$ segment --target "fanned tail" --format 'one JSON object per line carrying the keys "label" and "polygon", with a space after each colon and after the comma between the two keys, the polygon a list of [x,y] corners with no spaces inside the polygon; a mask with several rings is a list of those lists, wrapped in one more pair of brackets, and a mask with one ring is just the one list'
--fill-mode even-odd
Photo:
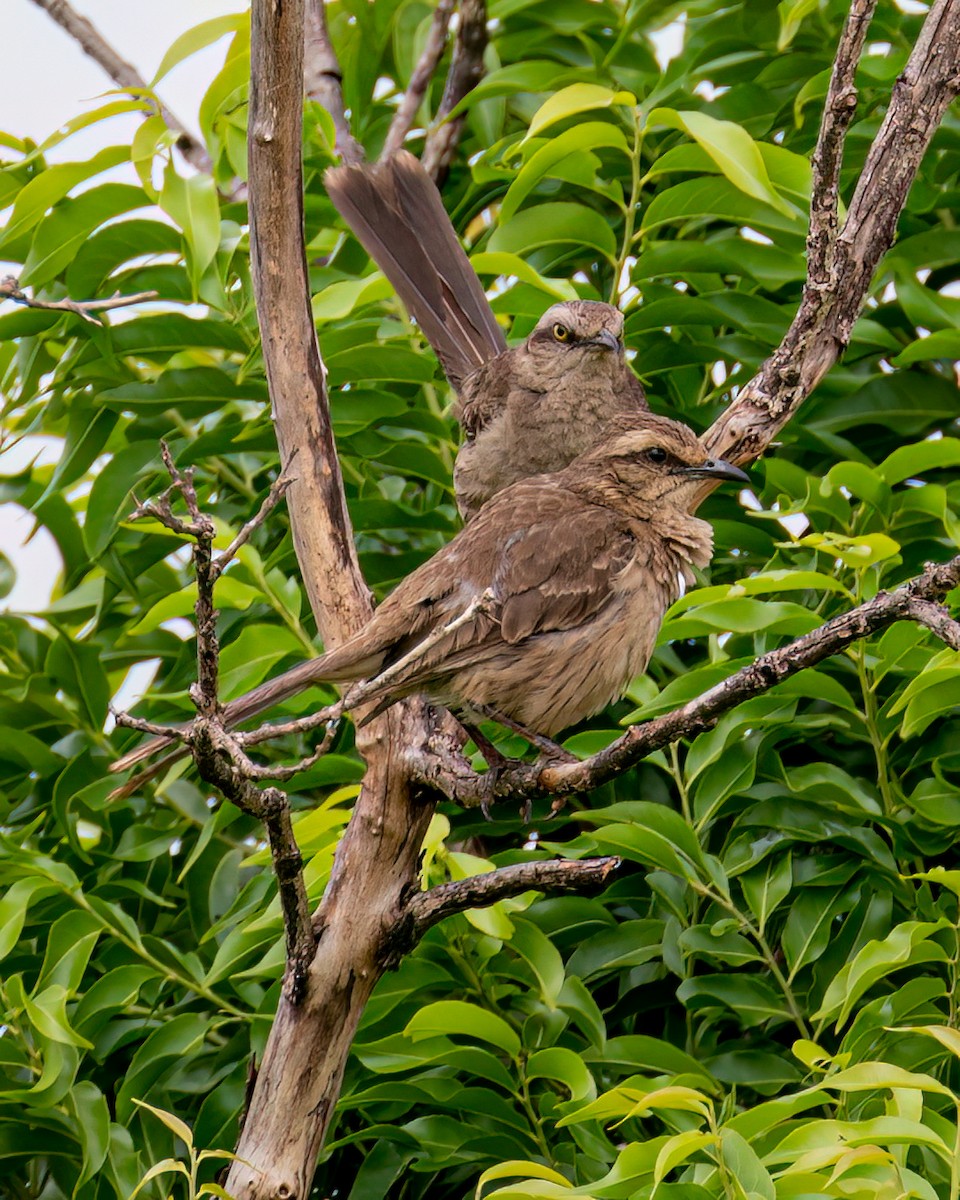
{"label": "fanned tail", "polygon": [[380,163],[328,168],[324,178],[330,198],[366,250],[387,277],[433,347],[452,385],[457,389],[464,377],[508,347],[476,273],[458,240],[435,185],[418,160],[405,150]]}

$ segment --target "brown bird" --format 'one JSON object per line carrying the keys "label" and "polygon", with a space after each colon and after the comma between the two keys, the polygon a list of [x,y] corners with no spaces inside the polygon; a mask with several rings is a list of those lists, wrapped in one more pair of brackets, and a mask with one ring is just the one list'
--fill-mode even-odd
{"label": "brown bird", "polygon": [[432,345],[459,399],[455,412],[465,434],[453,475],[458,505],[466,521],[497,491],[532,474],[559,470],[598,441],[611,418],[621,412],[647,410],[645,391],[624,358],[622,313],[611,305],[579,299],[550,306],[526,342],[510,350],[469,259],[461,246],[435,186],[415,156],[402,152],[380,163],[332,168],[324,176],[331,199],[371,257],[386,275]]}
{"label": "brown bird", "polygon": [[[356,637],[270,681],[225,707],[225,721],[234,726],[316,683],[365,681],[362,700],[376,704],[371,716],[404,697],[418,692],[472,721],[491,716],[548,738],[592,715],[619,697],[628,681],[646,668],[665,612],[695,568],[706,565],[712,553],[712,527],[690,513],[700,479],[747,481],[745,473],[725,461],[710,459],[694,433],[683,424],[650,414],[624,414],[616,430],[560,472],[533,477],[502,490],[453,540],[398,585]],[[156,740],[114,764],[115,771],[134,765],[165,744]]]}

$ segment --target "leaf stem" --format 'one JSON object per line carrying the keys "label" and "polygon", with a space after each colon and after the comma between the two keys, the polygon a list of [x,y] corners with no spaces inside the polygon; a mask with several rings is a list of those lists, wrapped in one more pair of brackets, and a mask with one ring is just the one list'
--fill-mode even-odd
{"label": "leaf stem", "polygon": [[610,302],[616,305],[620,296],[620,283],[627,260],[631,252],[635,228],[636,214],[643,182],[640,171],[640,160],[643,138],[642,128],[636,107],[632,111],[632,120],[634,131],[634,143],[633,152],[630,157],[631,165],[631,192],[625,215],[623,236],[620,253],[614,268],[614,276],[611,287]]}

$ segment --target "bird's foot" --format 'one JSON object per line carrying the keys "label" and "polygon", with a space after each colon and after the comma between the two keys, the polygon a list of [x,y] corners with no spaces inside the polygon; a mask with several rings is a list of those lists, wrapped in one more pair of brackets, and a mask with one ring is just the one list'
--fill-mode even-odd
{"label": "bird's foot", "polygon": [[499,724],[522,738],[541,753],[541,757],[550,763],[564,763],[577,761],[575,757],[550,738],[532,731],[513,719],[486,705],[473,705],[474,710],[480,715]]}
{"label": "bird's foot", "polygon": [[500,777],[510,761],[473,725],[461,720],[460,723],[480,752],[487,764],[487,770],[482,777],[480,807],[482,814],[487,821],[492,821],[490,809],[496,798],[496,788]]}

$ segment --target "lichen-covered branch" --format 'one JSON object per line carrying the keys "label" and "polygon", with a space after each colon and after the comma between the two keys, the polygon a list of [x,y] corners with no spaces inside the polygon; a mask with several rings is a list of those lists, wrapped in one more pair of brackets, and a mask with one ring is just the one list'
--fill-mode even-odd
{"label": "lichen-covered branch", "polygon": [[[819,162],[812,199],[812,256],[800,308],[778,348],[704,436],[711,453],[740,464],[759,456],[841,355],[865,301],[878,264],[894,242],[897,221],[922,158],[949,104],[960,94],[960,0],[935,0],[905,67],[894,86],[884,120],[869,151],[841,230],[832,236],[834,196],[843,132],[854,112],[845,98],[851,95],[856,49],[862,41],[870,6],[856,4],[841,41],[842,66],[835,70],[818,141]],[[705,484],[703,496],[714,489]]]}
{"label": "lichen-covered branch", "polygon": [[617,856],[592,859],[535,861],[515,864],[462,880],[440,885],[412,896],[398,925],[397,938],[404,946],[404,952],[418,941],[428,929],[447,917],[470,909],[488,906],[500,900],[531,891],[552,895],[573,893],[586,894],[603,889],[621,861]]}
{"label": "lichen-covered branch", "polygon": [[[292,1005],[300,1004],[315,946],[301,855],[294,836],[287,795],[276,787],[259,788],[253,780],[265,778],[288,778],[307,767],[328,749],[333,737],[331,729],[308,760],[288,767],[261,767],[251,762],[225,723],[218,695],[219,652],[214,595],[215,583],[237,550],[263,522],[282,497],[291,482],[283,476],[275,482],[256,515],[246,523],[224,552],[214,555],[215,524],[200,508],[191,470],[179,470],[166,443],[161,443],[161,454],[172,484],[153,502],[138,502],[131,519],[149,516],[179,536],[192,538],[197,582],[196,618],[198,679],[190,691],[199,715],[184,728],[157,726],[124,713],[114,714],[118,725],[155,733],[188,746],[202,778],[214,786],[240,810],[264,822],[267,833],[283,917],[286,945],[285,994]],[[175,514],[171,500],[178,494],[187,508],[187,520]]]}

